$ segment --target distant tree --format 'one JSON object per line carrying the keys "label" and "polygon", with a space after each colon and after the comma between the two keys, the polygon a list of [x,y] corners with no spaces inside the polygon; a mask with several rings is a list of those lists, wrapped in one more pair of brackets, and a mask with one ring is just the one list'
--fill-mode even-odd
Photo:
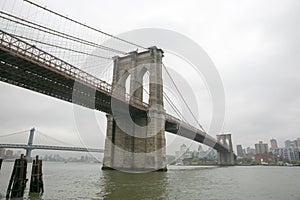
{"label": "distant tree", "polygon": [[260,163],[261,162],[257,160],[253,160],[251,163],[254,165],[259,165]]}
{"label": "distant tree", "polygon": [[194,158],[191,160],[191,164],[199,164],[200,163],[200,159],[198,158]]}

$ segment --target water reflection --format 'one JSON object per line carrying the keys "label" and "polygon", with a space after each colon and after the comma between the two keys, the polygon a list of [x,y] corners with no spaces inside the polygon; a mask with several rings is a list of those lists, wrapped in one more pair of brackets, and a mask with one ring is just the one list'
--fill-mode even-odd
{"label": "water reflection", "polygon": [[142,199],[167,199],[168,194],[166,189],[168,185],[168,180],[166,172],[144,173],[129,173],[117,171],[103,171],[103,187],[101,187],[102,190],[100,195],[106,200],[123,199],[139,200]]}
{"label": "water reflection", "polygon": [[37,193],[29,193],[28,196],[28,200],[43,200],[43,196],[41,194]]}

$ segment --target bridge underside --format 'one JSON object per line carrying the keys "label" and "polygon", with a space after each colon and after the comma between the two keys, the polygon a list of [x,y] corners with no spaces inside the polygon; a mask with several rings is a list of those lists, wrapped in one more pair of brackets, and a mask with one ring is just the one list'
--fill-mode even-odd
{"label": "bridge underside", "polygon": [[[110,103],[112,97],[108,94],[102,92],[86,84],[71,78],[67,77],[63,74],[54,70],[43,67],[43,65],[36,63],[29,59],[25,59],[19,55],[15,55],[1,49],[0,50],[0,80],[4,82],[34,91],[56,98],[69,102],[77,104],[88,108],[95,109],[108,113],[111,113]],[[135,110],[134,107],[130,109]]]}
{"label": "bridge underside", "polygon": [[185,126],[185,124],[178,122],[174,122],[173,117],[171,118],[167,116],[166,119],[165,127],[165,131],[185,138],[190,139],[195,141],[206,145],[213,148],[218,151],[226,152],[228,151],[224,146],[217,142],[214,138],[202,131],[198,129],[199,130],[195,130]]}

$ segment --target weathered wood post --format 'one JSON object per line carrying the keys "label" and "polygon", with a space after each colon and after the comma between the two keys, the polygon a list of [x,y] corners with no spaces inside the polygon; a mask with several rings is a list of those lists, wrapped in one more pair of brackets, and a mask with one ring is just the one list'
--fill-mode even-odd
{"label": "weathered wood post", "polygon": [[39,160],[37,155],[35,160],[33,160],[32,169],[30,185],[30,193],[38,193],[42,194],[44,191],[43,183],[42,172],[42,160]]}
{"label": "weathered wood post", "polygon": [[9,198],[9,196],[12,198],[19,197],[23,197],[25,188],[27,183],[28,179],[26,179],[27,165],[27,161],[23,154],[21,154],[21,158],[15,160],[14,166],[11,177],[9,183],[6,195],[6,198]]}
{"label": "weathered wood post", "polygon": [[0,159],[0,169],[1,171],[2,163],[3,159],[1,157]]}

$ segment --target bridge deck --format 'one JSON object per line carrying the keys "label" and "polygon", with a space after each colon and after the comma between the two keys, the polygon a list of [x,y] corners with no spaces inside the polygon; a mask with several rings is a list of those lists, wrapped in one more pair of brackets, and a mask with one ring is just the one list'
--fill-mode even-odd
{"label": "bridge deck", "polygon": [[[112,95],[112,86],[108,83],[97,78],[36,47],[5,32],[0,29],[0,79],[1,81],[41,93],[46,95],[93,109],[108,113],[111,113],[111,100],[113,99],[121,104],[125,106],[129,104],[131,112],[141,112],[146,113],[148,105],[139,99],[131,98],[127,95],[116,94]],[[226,147],[219,143],[215,139],[204,132],[170,115],[166,115],[166,119],[165,128],[168,132],[182,136],[207,145],[219,151],[229,151]]]}
{"label": "bridge deck", "polygon": [[16,144],[0,144],[0,149],[2,148],[6,148],[23,149],[29,149],[34,150],[32,149],[49,150],[55,150],[68,151],[72,151],[89,152],[104,153],[104,150],[102,149],[87,148],[79,147],[68,147],[56,146],[38,145],[34,145],[28,146],[30,145]]}

